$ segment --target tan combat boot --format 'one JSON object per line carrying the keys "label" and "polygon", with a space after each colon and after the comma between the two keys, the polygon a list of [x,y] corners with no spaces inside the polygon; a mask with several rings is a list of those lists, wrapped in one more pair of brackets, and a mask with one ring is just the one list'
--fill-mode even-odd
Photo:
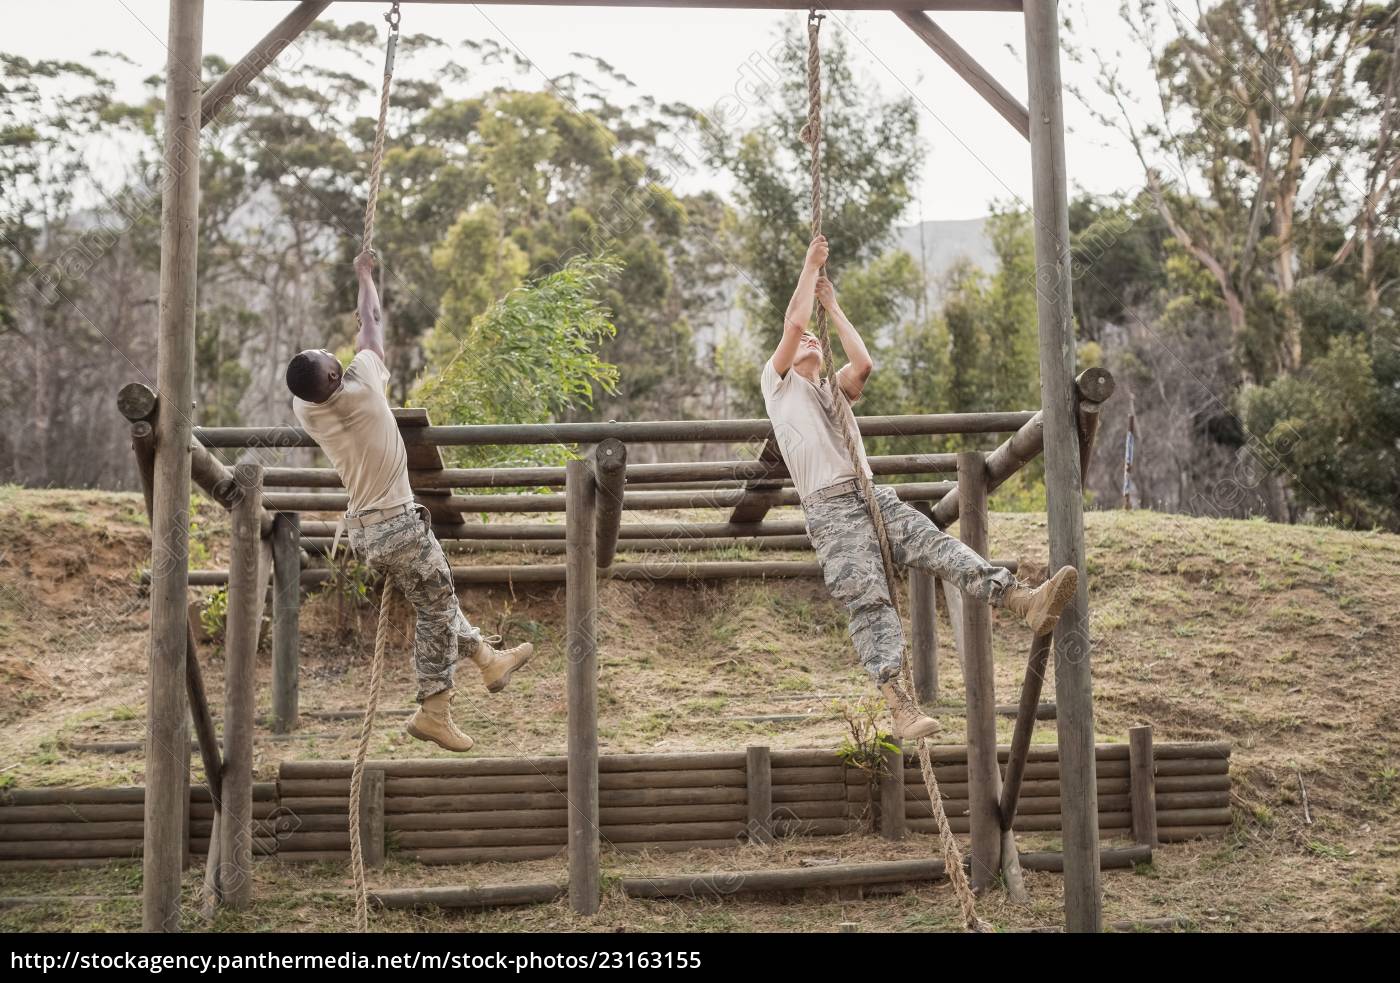
{"label": "tan combat boot", "polygon": [[880,690],[893,716],[895,736],[903,740],[912,740],[931,735],[941,730],[941,725],[935,720],[922,713],[918,707],[897,681],[892,680],[880,686]]}
{"label": "tan combat boot", "polygon": [[514,671],[524,666],[532,656],[534,649],[532,643],[524,643],[504,651],[496,650],[485,638],[480,639],[471,658],[481,671],[483,682],[490,693],[498,693],[506,687]]}
{"label": "tan combat boot", "polygon": [[1063,609],[1075,593],[1077,586],[1077,570],[1071,566],[1064,566],[1042,585],[1033,590],[1019,583],[1004,594],[1003,606],[1023,617],[1036,636],[1046,635],[1053,630]]}
{"label": "tan combat boot", "polygon": [[406,726],[407,733],[416,739],[434,743],[447,750],[455,752],[468,752],[474,745],[474,741],[457,727],[451,715],[452,689],[447,689],[434,694],[426,698]]}

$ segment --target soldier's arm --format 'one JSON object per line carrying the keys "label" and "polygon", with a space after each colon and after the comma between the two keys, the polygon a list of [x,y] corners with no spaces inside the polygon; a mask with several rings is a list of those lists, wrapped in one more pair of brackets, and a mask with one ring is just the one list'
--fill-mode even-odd
{"label": "soldier's arm", "polygon": [[772,357],[773,365],[779,376],[785,376],[791,367],[797,352],[801,338],[809,323],[814,301],[816,282],[827,259],[829,250],[825,237],[819,235],[810,243],[797,286],[786,310],[783,335]]}
{"label": "soldier's arm", "polygon": [[833,283],[824,277],[817,283],[816,294],[836,327],[840,343],[848,361],[837,374],[837,379],[851,401],[858,400],[873,369],[873,361],[863,340],[837,302]]}
{"label": "soldier's arm", "polygon": [[358,308],[360,328],[356,343],[356,351],[368,349],[376,353],[382,361],[386,359],[384,333],[383,313],[373,275],[373,255],[367,252],[356,257],[354,264],[358,285]]}

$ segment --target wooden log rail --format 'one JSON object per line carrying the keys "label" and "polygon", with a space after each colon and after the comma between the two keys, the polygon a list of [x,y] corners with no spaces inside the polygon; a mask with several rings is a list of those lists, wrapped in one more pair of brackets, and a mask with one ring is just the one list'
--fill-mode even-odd
{"label": "wooden log rail", "polygon": [[[1040,454],[1044,448],[1044,431],[1043,414],[1037,412],[1010,437],[986,456],[987,490],[990,495],[1015,473]],[[1103,368],[1085,369],[1075,380],[1075,393],[1081,415],[1097,412],[1098,405],[1109,398],[1115,389],[1112,375]],[[961,498],[955,488],[938,502],[933,511],[934,521],[942,528],[946,528],[958,519]]]}
{"label": "wooden log rail", "polygon": [[[821,567],[814,561],[684,561],[673,559],[663,553],[653,560],[615,563],[598,573],[599,578],[629,581],[702,581],[752,579],[808,579],[822,576]],[[566,582],[567,564],[518,564],[450,567],[454,582],[458,586],[516,585]],[[228,570],[190,571],[189,580],[190,586],[219,586],[229,583]],[[299,580],[302,587],[313,588],[332,581],[336,574],[328,568],[310,568],[300,571]],[[1013,572],[1019,567],[1015,560],[992,560],[993,564]]]}
{"label": "wooden log rail", "polygon": [[[627,511],[650,511],[704,509],[725,509],[745,502],[745,496],[761,495],[768,508],[793,507],[800,505],[800,498],[794,488],[773,489],[757,493],[736,489],[719,488],[684,491],[627,492],[622,496],[622,510]],[[488,493],[444,496],[440,501],[441,508],[457,513],[563,513],[565,509],[564,495],[557,493]],[[270,492],[264,494],[264,507],[278,511],[333,512],[343,511],[347,498],[344,494],[305,492]],[[954,482],[903,482],[888,485],[902,501],[923,502],[939,500],[955,487]],[[735,526],[753,525],[761,520],[737,521],[732,518],[728,521]],[[421,482],[414,480],[415,488],[420,492],[426,490]]]}
{"label": "wooden log rail", "polygon": [[[773,432],[768,419],[704,420],[444,426],[423,427],[404,432],[404,442],[446,446],[593,444],[612,438],[628,444],[649,443],[736,443],[765,441]],[[857,417],[863,437],[925,436],[959,434],[1010,433],[1022,428],[1035,414],[1031,411],[1010,412],[962,413]],[[298,427],[195,427],[195,439],[209,448],[252,448],[279,449],[316,446],[313,439]]]}
{"label": "wooden log rail", "polygon": [[[833,865],[809,868],[727,871],[654,877],[622,878],[620,887],[628,898],[656,900],[673,899],[705,900],[730,898],[737,894],[795,892],[816,889],[883,887],[940,881],[947,873],[940,860],[912,860]],[[475,910],[553,902],[567,893],[567,885],[555,882],[469,887],[410,888],[379,891],[371,896],[372,903],[386,909],[415,909],[440,908]],[[1104,850],[1100,856],[1102,870],[1125,869],[1152,861],[1151,850],[1145,846]],[[1022,859],[1026,869],[1054,872],[1062,871],[1063,859],[1057,852],[1026,853]]]}
{"label": "wooden log rail", "polygon": [[[633,464],[626,467],[627,484],[687,484],[699,481],[745,481],[770,478],[785,479],[790,477],[783,462],[732,460],[725,461]],[[566,468],[529,466],[456,469],[450,468],[411,475],[415,490],[470,488],[513,488],[562,487],[566,482]],[[927,454],[878,455],[867,458],[875,476],[952,473],[956,471],[956,454]],[[267,487],[308,487],[341,488],[340,478],[332,468],[266,468],[264,480]],[[301,510],[344,510],[346,495],[320,495],[299,500],[311,504]],[[280,508],[293,508],[293,499],[271,499]]]}
{"label": "wooden log rail", "polygon": [[[805,11],[812,6],[810,0],[480,0],[484,5],[507,4],[523,6],[661,8],[681,7],[723,10],[782,10]],[[821,9],[857,11],[903,11],[911,10],[1014,13],[1022,11],[1022,0],[834,0],[818,4]],[[474,0],[405,0],[409,2],[443,4],[469,4]],[[378,2],[378,0],[347,0],[347,2]]]}
{"label": "wooden log rail", "polygon": [[596,485],[596,565],[601,570],[611,566],[617,550],[621,528],[627,456],[626,446],[614,437],[597,444],[588,460],[589,470]]}
{"label": "wooden log rail", "polygon": [[[866,773],[844,767],[832,751],[749,749],[736,751],[597,755],[597,824],[600,847],[620,851],[734,848],[767,837],[838,835],[866,830],[871,793]],[[368,857],[375,859],[387,848],[427,864],[535,859],[557,855],[566,849],[570,811],[569,760],[564,754],[512,758],[371,760],[366,772],[383,776],[382,793],[370,796]],[[75,865],[138,857],[141,853],[144,788],[22,789],[0,793],[0,870]],[[349,761],[286,761],[276,782],[252,785],[247,847],[253,856],[273,855],[287,861],[347,859]],[[1151,747],[1152,811],[1161,843],[1222,834],[1230,827],[1228,744],[1159,742]],[[1142,794],[1131,773],[1142,757],[1127,744],[1103,744],[1095,749],[1100,823],[1109,835],[1139,838]],[[1054,746],[1034,745],[1028,749],[1015,827],[1021,831],[1056,831],[1061,827],[1057,752]],[[967,748],[942,745],[931,750],[953,831],[966,834],[969,827]],[[882,788],[891,836],[900,825],[910,834],[934,832],[916,757],[902,758],[903,813],[897,823],[892,787]],[[189,834],[194,854],[207,851],[215,809],[207,788],[194,787],[189,795]],[[997,748],[1000,767],[1005,768],[1013,747]],[[1021,856],[1021,867],[1035,869],[1034,853]]]}

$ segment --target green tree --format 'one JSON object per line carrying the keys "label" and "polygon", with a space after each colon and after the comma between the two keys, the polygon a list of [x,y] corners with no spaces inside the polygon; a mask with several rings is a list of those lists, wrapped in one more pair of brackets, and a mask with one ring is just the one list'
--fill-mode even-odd
{"label": "green tree", "polygon": [[[722,121],[701,118],[702,134],[713,164],[727,170],[736,180],[738,262],[746,285],[741,295],[756,348],[772,348],[781,334],[783,313],[809,241],[810,209],[809,150],[799,136],[808,114],[805,32],[790,32],[768,51],[770,69],[778,81],[754,124],[746,129],[727,129]],[[830,32],[824,37],[822,163],[824,178],[824,230],[831,243],[830,267],[838,282],[887,250],[897,221],[912,201],[914,183],[923,158],[916,108],[910,98],[885,99],[855,76],[847,43],[839,32]],[[863,324],[867,332],[888,326],[886,322]]]}
{"label": "green tree", "polygon": [[[1305,267],[1313,218],[1301,193],[1305,177],[1319,164],[1329,170],[1354,151],[1355,138],[1348,124],[1353,92],[1347,74],[1372,32],[1362,0],[1226,0],[1187,11],[1173,2],[1150,1],[1121,7],[1124,19],[1151,60],[1157,76],[1156,113],[1145,112],[1123,80],[1120,66],[1097,55],[1102,92],[1117,112],[1113,117],[1087,102],[1100,119],[1118,127],[1139,154],[1147,190],[1161,219],[1188,256],[1207,271],[1223,304],[1240,375],[1246,380],[1265,379],[1302,365],[1302,326],[1288,302]],[[1313,196],[1313,205],[1327,205],[1327,196]]]}
{"label": "green tree", "polygon": [[1390,343],[1373,353],[1367,336],[1357,332],[1332,338],[1326,354],[1315,359],[1303,372],[1245,392],[1242,403],[1247,426],[1279,460],[1277,465],[1292,477],[1297,501],[1316,516],[1352,527],[1400,529],[1400,452],[1394,439],[1400,428],[1400,358],[1393,323],[1386,332]]}
{"label": "green tree", "polygon": [[[466,325],[439,323],[440,336],[461,338],[456,354],[439,364],[419,382],[413,393],[414,402],[427,408],[434,418],[459,424],[544,423],[556,420],[573,408],[591,405],[595,389],[610,393],[617,384],[617,369],[597,354],[615,332],[608,310],[599,300],[607,281],[621,270],[614,260],[577,257],[558,270],[512,291]],[[482,466],[512,462],[561,463],[571,455],[567,447],[559,444],[528,448],[468,447],[451,449],[447,455],[455,466]],[[443,300],[444,322],[456,312],[469,310],[450,294]]]}
{"label": "green tree", "polygon": [[1019,211],[1001,211],[988,220],[988,232],[998,260],[997,270],[989,275],[966,265],[955,271],[942,314],[950,344],[947,409],[957,411],[982,411],[1039,405],[1039,370],[1033,234],[1029,214]]}

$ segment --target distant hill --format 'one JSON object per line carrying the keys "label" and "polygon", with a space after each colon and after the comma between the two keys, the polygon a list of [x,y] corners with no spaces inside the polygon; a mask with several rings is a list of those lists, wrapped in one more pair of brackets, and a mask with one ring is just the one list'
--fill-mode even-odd
{"label": "distant hill", "polygon": [[929,285],[929,303],[936,306],[941,300],[942,289],[948,273],[962,260],[967,260],[983,271],[990,272],[996,270],[997,260],[986,230],[987,218],[951,221],[929,221],[897,229],[896,243],[922,265]]}

